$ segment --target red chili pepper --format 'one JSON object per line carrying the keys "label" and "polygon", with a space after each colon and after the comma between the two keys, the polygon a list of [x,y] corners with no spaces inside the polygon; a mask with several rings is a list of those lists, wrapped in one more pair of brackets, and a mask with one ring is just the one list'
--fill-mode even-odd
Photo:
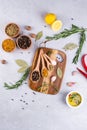
{"label": "red chili pepper", "polygon": [[84,54],[81,59],[82,64],[85,70],[87,71],[87,54]]}
{"label": "red chili pepper", "polygon": [[80,69],[78,67],[77,70],[86,78],[87,78],[87,74]]}

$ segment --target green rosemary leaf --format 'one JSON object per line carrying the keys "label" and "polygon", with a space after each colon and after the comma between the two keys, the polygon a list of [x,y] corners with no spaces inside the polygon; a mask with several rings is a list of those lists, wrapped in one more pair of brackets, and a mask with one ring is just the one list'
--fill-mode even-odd
{"label": "green rosemary leaf", "polygon": [[4,83],[4,87],[8,88],[6,89],[11,89],[18,88],[21,84],[22,86],[23,81],[26,80],[26,79],[28,76],[30,72],[31,68],[30,66],[28,69],[26,69],[25,73],[23,75],[20,80],[18,80],[15,84],[9,85],[6,83]]}
{"label": "green rosemary leaf", "polygon": [[82,31],[80,35],[80,38],[79,47],[74,58],[73,59],[73,63],[76,64],[77,64],[79,56],[82,50],[83,45],[86,39],[85,31]]}
{"label": "green rosemary leaf", "polygon": [[54,35],[53,37],[49,36],[46,37],[47,40],[57,40],[61,38],[65,38],[73,34],[81,32],[84,30],[85,30],[85,29],[77,27],[78,26],[72,25],[71,29],[63,29],[65,30],[59,33]]}
{"label": "green rosemary leaf", "polygon": [[73,24],[72,25],[72,29],[79,29],[79,27]]}
{"label": "green rosemary leaf", "polygon": [[73,62],[75,65],[78,61],[79,56],[81,52],[84,42],[86,39],[85,33],[87,30],[87,28],[80,28],[77,26],[72,24],[72,25],[71,29],[66,29],[63,31],[59,33],[54,35],[55,36],[50,37],[52,36],[48,36],[45,38],[49,41],[53,40],[57,40],[61,38],[65,38],[71,35],[76,33],[80,33],[81,34],[79,47],[74,58],[73,57]]}

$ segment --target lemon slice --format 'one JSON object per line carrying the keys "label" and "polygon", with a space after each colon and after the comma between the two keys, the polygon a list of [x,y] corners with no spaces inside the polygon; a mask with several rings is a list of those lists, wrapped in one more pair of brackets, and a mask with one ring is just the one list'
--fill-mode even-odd
{"label": "lemon slice", "polygon": [[48,24],[52,24],[56,19],[56,15],[52,13],[47,13],[49,14],[46,14],[45,18],[45,22]]}
{"label": "lemon slice", "polygon": [[52,30],[55,31],[56,31],[60,30],[62,26],[62,22],[60,20],[56,20],[56,22],[55,20],[51,26]]}

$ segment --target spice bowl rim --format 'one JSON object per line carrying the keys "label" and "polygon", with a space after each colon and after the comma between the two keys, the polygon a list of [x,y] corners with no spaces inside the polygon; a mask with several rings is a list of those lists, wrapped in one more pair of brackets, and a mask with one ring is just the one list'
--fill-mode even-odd
{"label": "spice bowl rim", "polygon": [[[10,22],[12,23],[8,23],[5,27],[5,32],[8,36],[12,38],[16,38],[20,33],[20,29],[19,25],[16,24],[16,23]],[[7,27],[10,25],[13,24],[17,26],[18,28],[18,32],[13,36],[9,35],[6,31]]]}
{"label": "spice bowl rim", "polygon": [[[16,38],[16,44],[19,49],[26,50],[30,48],[32,44],[32,41],[30,37],[24,34],[25,35],[22,34],[20,35]],[[21,37],[24,36],[28,37],[31,43],[29,47],[25,48],[21,48],[18,43],[18,39]]]}
{"label": "spice bowl rim", "polygon": [[[77,91],[70,91],[66,96],[66,101],[67,105],[71,108],[75,108],[74,109],[78,108],[82,105],[83,101],[83,96],[81,92]],[[71,104],[68,102],[68,98],[71,93],[73,93],[73,92],[77,93],[81,96],[81,100],[82,99],[80,104],[76,106],[69,105]]]}
{"label": "spice bowl rim", "polygon": [[[10,38],[7,38],[3,40],[2,43],[2,48],[4,51],[9,53],[14,51],[16,48],[16,44],[14,40]],[[15,48],[10,51],[6,51],[3,47],[3,44],[5,40],[12,40],[13,41],[15,46],[13,47]]]}

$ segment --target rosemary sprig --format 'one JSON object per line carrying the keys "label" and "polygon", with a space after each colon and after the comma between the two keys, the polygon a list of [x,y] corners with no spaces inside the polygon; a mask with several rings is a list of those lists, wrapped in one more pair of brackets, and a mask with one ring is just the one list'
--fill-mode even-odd
{"label": "rosemary sprig", "polygon": [[57,40],[61,38],[65,38],[71,35],[76,33],[80,33],[87,30],[87,29],[81,28],[79,28],[79,27],[72,24],[72,28],[70,29],[65,29],[64,31],[54,35],[53,37],[47,36],[46,39],[50,41],[51,40]]}
{"label": "rosemary sprig", "polygon": [[30,66],[25,72],[21,78],[21,79],[16,82],[15,84],[9,85],[6,83],[4,83],[4,87],[6,87],[7,89],[11,89],[18,88],[21,84],[22,86],[23,81],[26,80],[26,79],[28,76],[30,72],[31,68]]}
{"label": "rosemary sprig", "polygon": [[73,62],[75,65],[78,61],[79,56],[82,50],[83,45],[86,39],[85,31],[82,31],[80,35],[80,38],[79,47],[74,58],[73,57]]}
{"label": "rosemary sprig", "polygon": [[81,37],[80,38],[79,47],[74,58],[73,57],[73,62],[75,65],[78,61],[79,56],[82,50],[83,45],[86,39],[85,31],[87,31],[87,28],[79,28],[79,27],[72,24],[72,28],[70,29],[66,29],[62,32],[58,33],[60,34],[56,34],[52,37],[48,36],[45,38],[49,41],[53,40],[57,40],[61,38],[65,38],[71,35],[76,33],[80,33]]}

